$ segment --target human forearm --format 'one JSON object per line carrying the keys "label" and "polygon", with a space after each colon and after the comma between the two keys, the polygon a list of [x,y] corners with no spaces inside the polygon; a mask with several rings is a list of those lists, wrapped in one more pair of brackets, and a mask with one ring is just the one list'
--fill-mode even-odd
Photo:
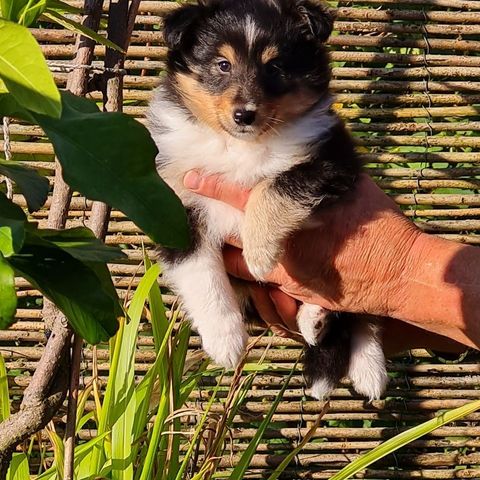
{"label": "human forearm", "polygon": [[405,268],[399,274],[397,294],[391,299],[389,315],[416,325],[422,328],[448,337],[469,346],[480,348],[480,252],[477,248],[452,242],[422,233],[417,239],[411,250]]}

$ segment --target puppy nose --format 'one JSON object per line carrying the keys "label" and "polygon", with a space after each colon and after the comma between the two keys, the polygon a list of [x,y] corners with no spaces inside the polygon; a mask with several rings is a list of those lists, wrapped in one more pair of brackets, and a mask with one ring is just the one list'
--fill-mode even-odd
{"label": "puppy nose", "polygon": [[234,115],[233,115],[235,123],[239,125],[246,126],[252,125],[255,121],[256,116],[256,112],[252,110],[248,110],[241,108],[234,110]]}

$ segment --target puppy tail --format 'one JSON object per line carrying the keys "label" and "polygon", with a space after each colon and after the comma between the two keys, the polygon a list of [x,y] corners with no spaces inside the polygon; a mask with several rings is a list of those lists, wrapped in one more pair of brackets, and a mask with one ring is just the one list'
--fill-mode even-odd
{"label": "puppy tail", "polygon": [[324,319],[323,326],[316,344],[308,346],[305,351],[304,372],[308,385],[311,390],[311,396],[319,400],[327,399],[343,377],[347,374],[350,363],[350,348],[352,339],[351,336],[353,328],[352,323],[355,319],[351,314],[343,313],[328,313]]}

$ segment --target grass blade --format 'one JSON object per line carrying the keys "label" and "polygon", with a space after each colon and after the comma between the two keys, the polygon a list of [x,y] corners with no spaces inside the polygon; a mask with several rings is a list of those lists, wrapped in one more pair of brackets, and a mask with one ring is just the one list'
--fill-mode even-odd
{"label": "grass blade", "polygon": [[205,423],[208,418],[210,410],[216,398],[216,396],[220,387],[222,375],[214,389],[211,397],[205,409],[201,419],[196,428],[194,434],[189,443],[189,447],[183,459],[180,467],[175,477],[175,480],[182,480],[184,472],[188,466],[191,457],[194,451],[197,446],[197,442],[202,431]]}
{"label": "grass blade", "polygon": [[8,380],[6,368],[4,358],[0,353],[0,423],[6,420],[10,415],[9,395],[8,384]]}
{"label": "grass blade", "polygon": [[[160,399],[156,415],[148,448],[140,477],[140,480],[151,480],[155,460],[155,455],[157,454],[165,421],[168,415],[168,408],[169,400],[168,389],[169,387],[167,381],[168,372],[161,370],[160,376],[163,383],[160,387]],[[164,365],[168,354],[168,346],[171,334],[176,323],[177,315],[173,314],[169,329],[166,333],[157,355],[156,363],[160,366]]]}
{"label": "grass blade", "polygon": [[128,310],[129,322],[125,325],[118,365],[113,382],[113,406],[110,410],[112,415],[109,421],[112,428],[112,463],[113,467],[112,474],[112,480],[128,480],[133,479],[133,463],[132,448],[135,432],[136,407],[135,396],[135,355],[137,343],[138,330],[144,307],[150,292],[157,280],[160,270],[159,265],[153,265],[146,273],[135,292]]}
{"label": "grass blade", "polygon": [[243,480],[246,472],[248,468],[267,427],[270,423],[274,413],[276,410],[289,384],[292,377],[295,372],[298,361],[297,361],[285,381],[271,408],[258,428],[258,429],[230,476],[230,480]]}
{"label": "grass blade", "polygon": [[59,480],[63,480],[64,476],[64,445],[62,440],[56,432],[53,426],[46,428],[46,431],[51,443],[52,443],[56,468],[57,472],[57,477]]}
{"label": "grass blade", "polygon": [[[149,293],[148,300],[150,311],[150,322],[152,326],[155,348],[157,354],[169,325],[169,322],[166,315],[166,310],[163,302],[159,285],[157,284],[152,287]],[[146,271],[153,265],[144,251],[144,260]]]}
{"label": "grass blade", "polygon": [[315,422],[311,429],[310,429],[297,447],[289,453],[268,479],[269,480],[277,480],[278,478],[289,465],[290,463],[295,457],[304,447],[309,441],[319,427],[322,419],[325,414],[329,408],[329,402],[327,402],[322,409]]}
{"label": "grass blade", "polygon": [[[112,439],[116,441],[115,450],[120,442],[125,446],[125,431],[113,433],[114,425],[125,413],[124,408],[130,404],[126,401],[129,395],[133,396],[133,385],[131,377],[126,378],[127,366],[133,365],[136,346],[136,336],[140,319],[146,299],[150,290],[158,277],[160,270],[158,265],[154,265],[147,271],[137,287],[128,312],[131,320],[127,325],[124,320],[120,320],[119,329],[114,339],[112,350],[113,350],[110,373],[99,420],[98,435],[101,435],[107,431],[112,430]],[[91,474],[96,474],[101,470],[104,456],[103,451],[103,442],[94,449],[91,465]],[[131,447],[133,438],[133,434],[129,441]],[[123,440],[116,436],[121,435]]]}
{"label": "grass blade", "polygon": [[377,461],[404,446],[423,436],[428,434],[444,425],[452,422],[468,415],[480,409],[480,400],[466,404],[453,410],[443,413],[432,419],[424,423],[399,434],[383,443],[369,452],[363,455],[330,478],[330,480],[346,480]]}
{"label": "grass blade", "polygon": [[47,9],[43,12],[43,16],[49,20],[60,25],[68,30],[69,30],[87,37],[95,41],[100,44],[119,52],[124,53],[123,49],[105,37],[99,34],[87,27],[59,13],[56,9],[52,9],[47,7]]}

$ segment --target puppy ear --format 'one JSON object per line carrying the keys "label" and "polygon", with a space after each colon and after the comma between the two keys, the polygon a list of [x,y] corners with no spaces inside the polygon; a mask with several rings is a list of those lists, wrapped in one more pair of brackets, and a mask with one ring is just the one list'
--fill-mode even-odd
{"label": "puppy ear", "polygon": [[333,11],[324,6],[309,0],[297,0],[297,10],[306,26],[309,30],[312,36],[324,43],[329,37],[333,30],[334,16]]}
{"label": "puppy ear", "polygon": [[196,23],[200,15],[201,7],[196,5],[185,5],[175,10],[164,18],[164,28],[163,33],[165,41],[169,49],[174,50],[180,47],[184,38],[185,33]]}

